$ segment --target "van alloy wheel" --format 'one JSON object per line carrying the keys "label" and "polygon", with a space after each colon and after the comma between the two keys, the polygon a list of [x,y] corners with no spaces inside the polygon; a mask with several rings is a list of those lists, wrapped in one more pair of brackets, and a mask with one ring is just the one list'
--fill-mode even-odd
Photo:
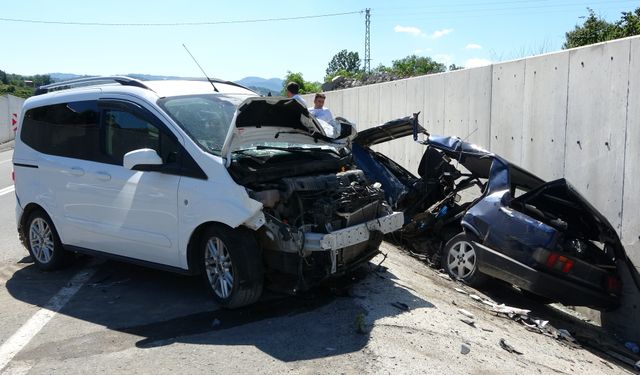
{"label": "van alloy wheel", "polygon": [[52,258],[55,246],[53,233],[47,222],[42,218],[38,217],[33,220],[29,228],[29,240],[33,255],[39,262],[46,264],[50,262]]}
{"label": "van alloy wheel", "polygon": [[206,244],[205,255],[205,271],[211,287],[218,297],[225,299],[230,297],[234,285],[233,268],[229,252],[223,241],[217,237],[210,237]]}
{"label": "van alloy wheel", "polygon": [[26,241],[27,248],[36,266],[42,270],[46,271],[58,269],[66,265],[70,259],[70,254],[64,249],[51,218],[43,210],[35,209],[29,216],[22,230]]}

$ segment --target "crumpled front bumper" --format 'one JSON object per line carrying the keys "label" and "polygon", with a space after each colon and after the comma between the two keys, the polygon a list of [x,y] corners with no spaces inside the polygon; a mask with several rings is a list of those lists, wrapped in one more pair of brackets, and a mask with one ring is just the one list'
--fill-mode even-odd
{"label": "crumpled front bumper", "polygon": [[330,252],[331,260],[331,273],[337,272],[337,258],[338,250],[369,241],[372,237],[372,233],[377,232],[384,234],[393,232],[401,228],[404,223],[404,214],[401,212],[394,212],[389,215],[328,233],[323,233],[307,232],[304,236],[304,244],[303,251],[322,252]]}

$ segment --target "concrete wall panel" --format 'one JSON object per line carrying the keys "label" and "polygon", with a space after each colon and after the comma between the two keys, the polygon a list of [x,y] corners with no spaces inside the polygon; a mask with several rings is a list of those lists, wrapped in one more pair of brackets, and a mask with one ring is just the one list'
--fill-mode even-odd
{"label": "concrete wall panel", "polygon": [[[0,143],[4,143],[14,139],[15,137],[15,133],[14,129],[16,128],[18,119],[21,114],[21,110],[25,99],[10,95],[9,94],[0,96]],[[13,124],[15,120],[16,124]]]}
{"label": "concrete wall panel", "polygon": [[632,39],[631,44],[629,79],[629,93],[627,113],[625,160],[622,227],[622,242],[640,272],[640,217],[637,212],[640,207],[640,77],[640,39]]}
{"label": "concrete wall panel", "polygon": [[469,134],[468,126],[469,114],[469,104],[470,100],[469,89],[469,70],[458,70],[444,75],[445,86],[444,93],[444,129],[443,134],[457,136],[465,140]]}
{"label": "concrete wall panel", "polygon": [[356,88],[351,88],[353,89],[342,90],[343,94],[342,103],[342,112],[341,116],[349,120],[349,121],[357,123],[359,111],[358,112],[359,98],[360,90]]}
{"label": "concrete wall panel", "polygon": [[569,57],[568,53],[557,53],[526,59],[522,152],[522,166],[528,169],[542,178],[549,180],[560,178],[564,175],[564,162],[568,83]]}
{"label": "concrete wall panel", "polygon": [[491,136],[490,132],[491,112],[492,74],[493,66],[469,69],[468,94],[469,98],[468,109],[469,113],[468,132],[469,136],[468,141],[475,143],[487,149],[490,147],[490,140]]}
{"label": "concrete wall panel", "polygon": [[[344,110],[343,109],[343,98],[344,94],[342,89],[339,91],[335,91],[327,93],[327,97],[325,102],[325,106],[330,109],[334,117],[345,117],[343,114]],[[310,101],[312,102],[308,102],[311,107],[312,103],[314,102]]]}
{"label": "concrete wall panel", "polygon": [[522,136],[524,88],[525,59],[494,65],[492,77],[491,124],[491,141],[490,150],[501,155],[510,161],[521,165]]}
{"label": "concrete wall panel", "polygon": [[358,125],[358,130],[363,130],[380,124],[381,93],[381,89],[379,85],[372,85],[360,88],[359,90],[367,92],[367,101],[368,110],[364,114],[360,116],[360,122]]}
{"label": "concrete wall panel", "polygon": [[444,135],[444,124],[445,102],[444,98],[445,92],[445,74],[438,74],[434,75],[425,76],[425,83],[424,114],[424,120],[423,125],[429,133],[433,134]]}
{"label": "concrete wall panel", "polygon": [[604,214],[618,232],[621,232],[622,191],[627,105],[627,92],[629,85],[629,62],[630,44],[629,39],[569,51],[569,82],[565,161],[565,176],[588,200]]}
{"label": "concrete wall panel", "polygon": [[419,120],[420,124],[425,124],[425,114],[423,108],[426,89],[426,82],[424,77],[417,77],[406,80],[407,84],[406,107],[406,111],[403,117],[411,115],[414,113],[420,112],[419,116]]}

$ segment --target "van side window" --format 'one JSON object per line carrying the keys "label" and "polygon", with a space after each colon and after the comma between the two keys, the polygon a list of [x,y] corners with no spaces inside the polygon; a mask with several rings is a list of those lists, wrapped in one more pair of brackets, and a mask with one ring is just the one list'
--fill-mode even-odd
{"label": "van side window", "polygon": [[124,154],[131,151],[144,148],[149,148],[157,151],[164,163],[171,163],[177,161],[178,145],[174,139],[164,133],[153,124],[141,117],[129,112],[115,109],[107,109],[103,111],[104,125],[104,141],[103,145],[105,153],[111,162],[122,165]]}
{"label": "van side window", "polygon": [[31,109],[26,112],[21,131],[21,141],[38,151],[46,154],[95,161],[101,161],[100,150],[94,146],[99,144],[99,113],[96,101],[82,101],[78,102],[66,103],[45,106]]}

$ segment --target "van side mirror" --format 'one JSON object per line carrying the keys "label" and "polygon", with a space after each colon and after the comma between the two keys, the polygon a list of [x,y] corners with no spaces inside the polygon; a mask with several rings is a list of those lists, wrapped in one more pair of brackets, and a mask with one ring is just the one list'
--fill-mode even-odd
{"label": "van side mirror", "polygon": [[159,166],[163,164],[162,160],[155,150],[146,148],[131,151],[125,154],[123,160],[123,166],[130,170],[137,170],[148,171],[157,170],[159,169],[155,166]]}

